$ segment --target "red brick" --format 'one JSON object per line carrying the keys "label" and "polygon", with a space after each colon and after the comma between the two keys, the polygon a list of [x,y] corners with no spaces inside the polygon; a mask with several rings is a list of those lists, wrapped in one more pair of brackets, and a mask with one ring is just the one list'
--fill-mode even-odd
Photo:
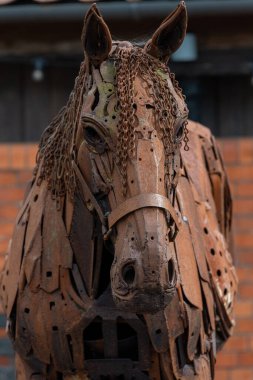
{"label": "red brick", "polygon": [[17,174],[15,172],[7,171],[1,171],[0,174],[0,187],[9,187],[13,185],[17,184]]}
{"label": "red brick", "polygon": [[9,168],[10,164],[10,160],[9,147],[7,144],[0,144],[0,169],[4,169]]}
{"label": "red brick", "polygon": [[235,335],[231,337],[225,345],[225,346],[222,352],[226,353],[233,352],[247,351],[247,350],[249,346],[248,337],[246,336],[235,336]]}
{"label": "red brick", "polygon": [[248,139],[244,138],[246,139],[241,139],[238,141],[239,153],[239,161],[244,164],[247,163],[252,163],[253,161],[253,139]]}
{"label": "red brick", "polygon": [[251,336],[246,337],[249,339],[247,339],[249,346],[249,348],[252,352],[253,350],[253,334],[251,334]]}
{"label": "red brick", "polygon": [[242,200],[236,199],[234,203],[234,213],[239,215],[244,214],[252,214],[253,212],[253,201],[251,200]]}
{"label": "red brick", "polygon": [[237,321],[236,329],[237,333],[245,333],[252,334],[253,330],[253,319],[251,318],[246,318]]}
{"label": "red brick", "polygon": [[253,352],[245,352],[243,353],[239,353],[238,356],[238,361],[240,365],[241,366],[245,366],[245,367],[249,366],[253,366]]}
{"label": "red brick", "polygon": [[253,297],[253,285],[251,284],[241,284],[239,288],[239,291],[240,297],[245,298],[252,299]]}
{"label": "red brick", "polygon": [[14,224],[12,223],[0,223],[0,240],[7,238],[5,237],[9,237],[11,236],[13,232]]}
{"label": "red brick", "polygon": [[6,338],[7,335],[5,330],[6,329],[2,328],[0,330],[0,340],[2,338]]}
{"label": "red brick", "polygon": [[240,180],[238,181],[244,180],[242,181],[248,180],[248,181],[252,179],[253,177],[253,165],[247,165],[249,166],[243,165],[245,166],[236,165],[238,166],[227,166],[227,170],[228,176],[230,180]]}
{"label": "red brick", "polygon": [[237,267],[237,273],[239,280],[239,282],[240,284],[245,283],[253,283],[252,268],[250,267],[245,268]]}
{"label": "red brick", "polygon": [[247,230],[251,233],[252,233],[253,223],[253,215],[249,215],[250,214],[246,215],[241,215],[234,218],[234,222],[233,223],[235,230],[235,231],[242,230]]}
{"label": "red brick", "polygon": [[27,146],[27,167],[31,168],[35,168],[34,167],[36,163],[36,155],[38,150],[38,146],[34,144],[30,144],[32,145]]}
{"label": "red brick", "polygon": [[6,356],[0,356],[0,366],[9,366],[10,364],[10,358]]}
{"label": "red brick", "polygon": [[16,206],[11,204],[12,205],[7,205],[5,204],[1,205],[0,203],[0,221],[4,220],[5,221],[15,220],[16,217],[19,210],[19,207]]}
{"label": "red brick", "polygon": [[253,368],[249,369],[245,369],[242,367],[238,368],[237,368],[230,372],[231,374],[229,378],[229,380],[252,380],[253,378]]}
{"label": "red brick", "polygon": [[16,169],[22,169],[26,168],[27,164],[26,159],[26,146],[23,144],[11,144],[9,146],[11,157],[11,168]]}
{"label": "red brick", "polygon": [[228,372],[227,370],[223,370],[218,368],[217,370],[216,368],[215,375],[215,380],[230,380],[228,376]]}
{"label": "red brick", "polygon": [[238,262],[242,265],[247,265],[252,266],[253,264],[253,252],[251,251],[242,251],[238,254],[237,252],[237,256]]}
{"label": "red brick", "polygon": [[0,204],[5,202],[14,201],[20,201],[23,199],[24,195],[24,189],[15,188],[7,191],[6,189],[0,188]]}
{"label": "red brick", "polygon": [[238,162],[239,158],[238,142],[237,139],[223,139],[222,142],[221,151],[225,164],[229,164]]}
{"label": "red brick", "polygon": [[244,318],[251,317],[253,314],[253,304],[246,294],[249,293],[250,295],[253,294],[253,285],[240,285],[239,287],[239,291],[240,297],[245,298],[245,297],[249,300],[245,301],[241,301],[243,300],[238,301],[235,305],[235,314],[236,318]]}
{"label": "red brick", "polygon": [[222,352],[218,354],[217,359],[217,363],[220,368],[232,367],[236,367],[238,364],[238,355],[235,353],[222,353]]}
{"label": "red brick", "polygon": [[253,247],[253,234],[241,233],[237,233],[239,234],[236,234],[234,239],[236,246],[236,247],[243,248],[249,248]]}
{"label": "red brick", "polygon": [[252,198],[253,200],[253,184],[252,182],[246,183],[240,183],[242,182],[238,183],[236,187],[235,186],[235,191],[234,193],[235,197],[239,199],[242,198]]}

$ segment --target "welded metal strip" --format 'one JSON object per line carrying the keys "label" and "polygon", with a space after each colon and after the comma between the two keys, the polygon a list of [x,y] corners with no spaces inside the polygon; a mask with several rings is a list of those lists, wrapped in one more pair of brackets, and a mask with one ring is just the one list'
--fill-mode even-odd
{"label": "welded metal strip", "polygon": [[108,217],[109,228],[111,228],[121,219],[125,216],[139,209],[149,207],[160,208],[165,210],[169,212],[173,219],[178,229],[180,224],[179,219],[174,208],[168,198],[159,194],[151,193],[142,193],[128,199],[117,207],[116,209],[112,211]]}

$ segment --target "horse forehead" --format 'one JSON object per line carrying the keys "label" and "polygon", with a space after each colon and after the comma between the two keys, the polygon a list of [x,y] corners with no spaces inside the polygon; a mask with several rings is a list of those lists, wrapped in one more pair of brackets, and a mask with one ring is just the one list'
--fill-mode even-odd
{"label": "horse forehead", "polygon": [[[149,82],[152,82],[152,78],[145,80],[140,76],[136,76],[134,80],[134,94],[135,100],[139,105],[152,104],[155,102],[155,96],[149,93]],[[184,115],[186,106],[185,102],[182,96],[180,96],[174,87],[171,79],[169,74],[162,73],[161,78],[165,79],[167,82],[170,91],[172,95],[175,99],[177,103],[178,107],[179,115]],[[159,69],[158,72],[159,74]]]}
{"label": "horse forehead", "polygon": [[[113,59],[108,59],[110,60],[104,61],[101,65],[100,70],[101,76],[103,81],[111,84],[116,85],[116,70]],[[171,80],[169,73],[164,72],[160,69],[157,69],[156,76],[160,77],[162,80],[166,80],[170,91],[173,96],[178,104],[179,112],[184,114],[185,103],[182,97],[178,93],[175,89]],[[148,102],[152,102],[153,97],[148,92],[149,82],[152,82],[152,78],[147,79],[149,80],[144,80],[138,73],[134,80],[134,87],[135,95],[140,94],[138,95],[143,96],[143,101],[145,97]],[[121,46],[129,47],[128,44],[131,46],[133,45],[127,41],[122,41],[115,43],[115,47],[123,45]]]}
{"label": "horse forehead", "polygon": [[183,117],[185,117],[186,114],[188,114],[188,110],[184,99],[181,93],[181,95],[177,92],[172,84],[171,79],[170,81],[171,85],[170,90],[171,88],[171,92],[176,101],[178,106],[179,114],[180,115]]}
{"label": "horse forehead", "polygon": [[143,80],[140,76],[136,76],[134,80],[133,86],[134,88],[134,98],[135,102],[141,105],[145,105],[147,103],[153,103],[154,101],[154,96],[150,93],[149,89],[149,85],[148,81]]}

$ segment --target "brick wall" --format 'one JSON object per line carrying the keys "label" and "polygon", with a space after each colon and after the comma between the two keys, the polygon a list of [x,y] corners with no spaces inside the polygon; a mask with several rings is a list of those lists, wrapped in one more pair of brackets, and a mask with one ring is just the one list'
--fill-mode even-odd
{"label": "brick wall", "polygon": [[[235,232],[235,244],[237,256],[237,268],[240,282],[239,297],[236,308],[237,323],[234,335],[229,341],[222,352],[218,356],[215,380],[253,380],[253,374],[253,139],[240,139],[226,139],[218,141],[222,150],[230,181],[234,200]],[[36,146],[31,144],[24,145],[20,144],[14,144],[10,145],[0,144],[0,268],[3,263],[4,257],[13,228],[14,220],[21,203],[26,184],[30,178],[35,159]],[[0,380],[14,379],[12,352],[11,347],[4,333],[4,318],[0,315]]]}
{"label": "brick wall", "polygon": [[242,138],[240,139],[228,139],[220,140],[220,147],[223,155],[231,185],[234,202],[234,220],[235,246],[237,258],[237,271],[239,278],[239,296],[236,308],[236,318],[237,322],[234,335],[225,346],[221,354],[218,355],[218,362],[216,374],[216,380],[253,380],[253,138]]}
{"label": "brick wall", "polygon": [[[22,145],[24,144],[0,144],[0,268],[2,267],[9,240],[12,234],[15,218],[22,202],[27,182],[31,179],[32,168],[34,167],[35,162],[36,146],[32,144]],[[10,341],[5,334],[5,320],[2,314],[0,317],[0,380],[15,380],[14,367],[13,352]]]}

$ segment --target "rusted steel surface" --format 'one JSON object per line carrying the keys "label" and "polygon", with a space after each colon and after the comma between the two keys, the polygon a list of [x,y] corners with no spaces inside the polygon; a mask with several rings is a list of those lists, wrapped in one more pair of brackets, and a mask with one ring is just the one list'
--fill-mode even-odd
{"label": "rusted steel surface", "polygon": [[180,3],[175,12],[166,18],[144,49],[133,46],[128,42],[113,42],[108,28],[96,7],[92,6],[86,16],[82,38],[85,52],[85,59],[67,105],[47,128],[41,139],[33,181],[17,220],[10,250],[1,279],[1,300],[8,319],[8,331],[17,353],[17,379],[197,379],[213,379],[216,353],[232,333],[234,324],[233,311],[237,285],[237,279],[231,256],[231,199],[227,179],[216,143],[209,130],[194,122],[187,123],[188,112],[181,90],[166,65],[169,55],[181,45],[185,34],[187,17],[184,3]]}

